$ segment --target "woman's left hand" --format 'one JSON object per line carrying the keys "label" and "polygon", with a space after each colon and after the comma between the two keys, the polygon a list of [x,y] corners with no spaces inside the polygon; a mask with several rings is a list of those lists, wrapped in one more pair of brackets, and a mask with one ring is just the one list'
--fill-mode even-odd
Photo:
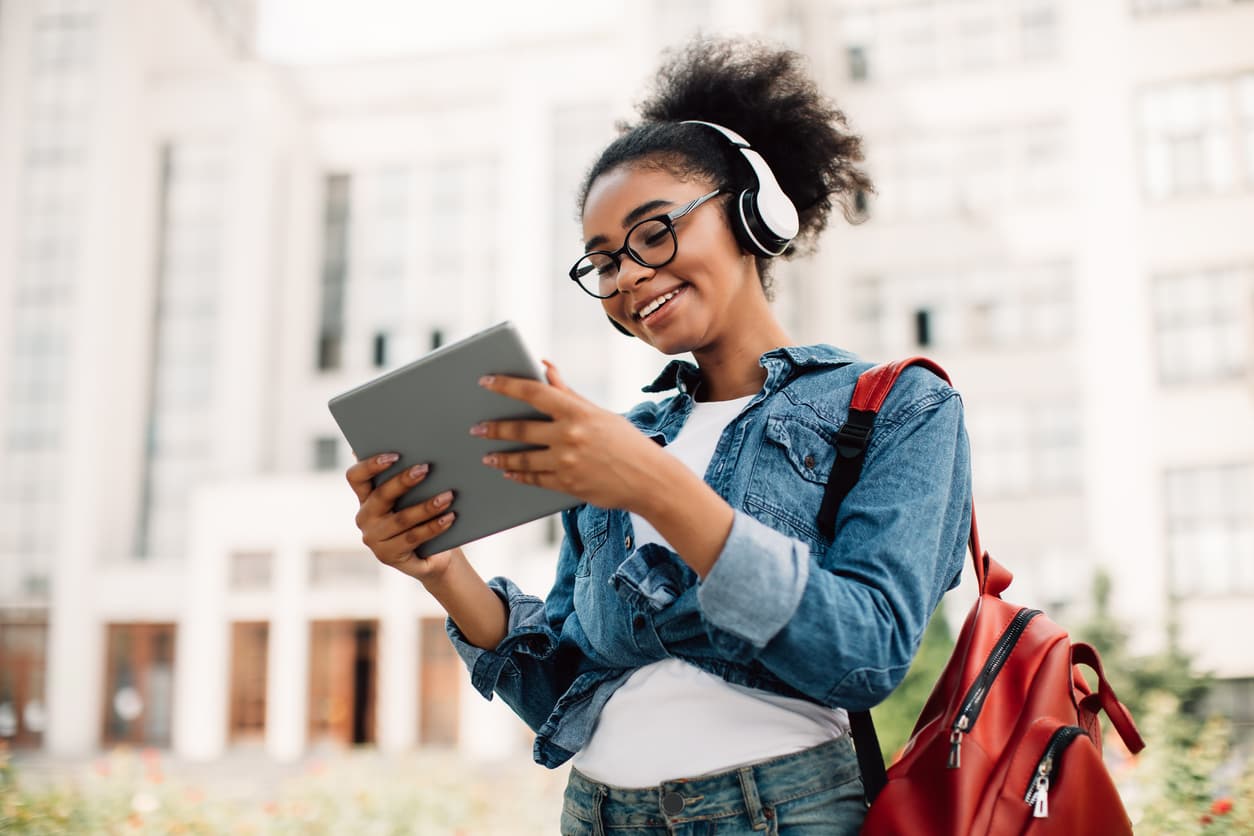
{"label": "woman's left hand", "polygon": [[513,420],[482,422],[471,429],[471,434],[490,439],[525,443],[542,449],[513,452],[496,452],[485,456],[484,463],[503,471],[505,476],[519,482],[567,493],[585,502],[605,508],[635,510],[651,474],[656,475],[656,456],[663,455],[661,448],[621,416],[597,406],[568,388],[553,365],[545,361],[547,383],[502,375],[482,378],[479,384],[493,392],[525,402],[550,417],[551,421],[535,420]]}

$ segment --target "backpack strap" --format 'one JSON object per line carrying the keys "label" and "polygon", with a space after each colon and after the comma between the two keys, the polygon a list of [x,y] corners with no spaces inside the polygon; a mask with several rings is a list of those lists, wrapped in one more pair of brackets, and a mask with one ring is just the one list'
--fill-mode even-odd
{"label": "backpack strap", "polygon": [[[839,507],[860,477],[877,415],[893,385],[902,372],[911,365],[919,365],[929,369],[947,382],[951,380],[941,367],[926,357],[917,356],[874,367],[861,374],[855,386],[846,423],[839,429],[834,439],[837,456],[830,473],[818,516],[818,528],[827,539],[833,539],[835,532],[835,520]],[[871,803],[887,783],[886,769],[871,714],[865,710],[848,712],[852,735],[863,783],[867,805]],[[978,538],[973,515],[971,538],[973,556],[979,554]],[[985,585],[986,567],[975,560],[982,590]]]}
{"label": "backpack strap", "polygon": [[857,380],[852,397],[847,419],[834,438],[837,458],[831,470],[818,516],[818,529],[829,540],[834,536],[836,515],[840,505],[860,476],[870,438],[879,410],[900,374],[911,365],[920,365],[928,369],[949,383],[949,376],[941,367],[926,357],[916,356],[877,366],[862,373]]}

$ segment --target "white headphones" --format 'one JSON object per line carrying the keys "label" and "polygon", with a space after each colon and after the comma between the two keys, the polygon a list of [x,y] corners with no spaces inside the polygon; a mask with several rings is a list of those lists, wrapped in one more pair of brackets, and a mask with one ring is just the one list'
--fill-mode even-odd
{"label": "white headphones", "polygon": [[781,255],[799,231],[799,220],[796,208],[780,186],[765,160],[741,135],[724,126],[699,120],[685,120],[683,124],[699,124],[714,129],[735,146],[749,163],[755,179],[755,185],[741,192],[737,199],[739,223],[733,224],[733,229],[744,248],[766,258]]}

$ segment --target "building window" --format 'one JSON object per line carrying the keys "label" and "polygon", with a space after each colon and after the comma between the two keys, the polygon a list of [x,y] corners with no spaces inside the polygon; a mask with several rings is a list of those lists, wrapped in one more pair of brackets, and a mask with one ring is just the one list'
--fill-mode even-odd
{"label": "building window", "polygon": [[955,132],[901,130],[899,139],[880,143],[869,150],[869,164],[877,179],[876,216],[884,220],[919,220],[940,217],[958,217],[966,220],[995,217],[1005,209],[1020,210],[1057,202],[1066,196],[1069,155],[1067,124],[1059,118],[1013,125],[974,127]]}
{"label": "building window", "polygon": [[546,545],[553,546],[559,545],[564,534],[564,530],[562,524],[560,514],[553,514],[545,518],[544,527],[544,540]]}
{"label": "building window", "polygon": [[846,49],[846,57],[848,66],[849,76],[852,81],[866,81],[869,76],[866,49],[859,45],[848,45]]}
{"label": "building window", "polygon": [[920,347],[928,347],[931,343],[930,312],[926,309],[916,310],[914,315],[915,335],[915,344]]}
{"label": "building window", "polygon": [[1143,161],[1148,193],[1157,198],[1181,195],[1221,192],[1234,183],[1233,128],[1228,85],[1218,78],[1170,83],[1147,90],[1141,96],[1139,104],[1140,127],[1144,140]]}
{"label": "building window", "polygon": [[273,567],[273,554],[269,552],[250,552],[233,552],[229,559],[229,588],[234,591],[244,591],[265,590],[270,587]]}
{"label": "building window", "polygon": [[1168,384],[1233,378],[1247,371],[1254,345],[1254,269],[1223,269],[1157,277],[1154,283],[1155,336],[1160,380]]}
{"label": "building window", "polygon": [[345,298],[347,278],[351,199],[351,178],[347,175],[329,175],[325,179],[323,226],[323,252],[321,274],[321,299],[317,362],[319,371],[339,370],[343,362],[342,352],[345,312]]}
{"label": "building window", "polygon": [[1237,82],[1237,95],[1241,124],[1243,150],[1247,183],[1254,185],[1254,73],[1249,73],[1240,77]]}
{"label": "building window", "polygon": [[860,279],[850,287],[848,308],[861,350],[877,354],[907,351],[920,346],[949,349],[1041,349],[1065,344],[1073,334],[1074,304],[1071,269],[1061,261],[1010,267],[931,273],[909,273]]}
{"label": "building window", "polygon": [[975,477],[983,492],[992,497],[1022,496],[1027,494],[1066,493],[1079,489],[1082,437],[1077,410],[1072,406],[1047,402],[1009,404],[974,411],[967,416],[976,467]]}
{"label": "building window", "polygon": [[1241,464],[1168,470],[1165,476],[1166,509],[1171,590],[1182,597],[1214,595],[1248,594],[1254,591],[1254,465]]}
{"label": "building window", "polygon": [[838,22],[844,62],[851,80],[924,78],[939,74],[979,71],[983,69],[1057,57],[1060,44],[1059,0],[941,0],[925,3],[842,3]]}
{"label": "building window", "polygon": [[387,364],[387,360],[388,336],[386,332],[379,332],[374,335],[372,348],[373,360],[373,365],[377,368],[384,368]]}
{"label": "building window", "polygon": [[140,515],[136,531],[136,555],[176,557],[183,547],[189,491],[213,469],[212,440],[215,432],[210,406],[214,399],[215,357],[229,171],[225,147],[211,140],[172,143],[164,149],[161,160],[162,196],[158,233],[159,252],[157,293],[152,307],[156,328],[150,361],[149,398]]}
{"label": "building window", "polygon": [[338,439],[331,436],[321,436],[313,439],[313,469],[317,471],[326,471],[335,470],[338,465]]}
{"label": "building window", "polygon": [[1029,60],[1048,58],[1058,55],[1060,30],[1057,0],[1019,0],[1019,17],[1022,57]]}
{"label": "building window", "polygon": [[1223,716],[1232,724],[1237,734],[1247,739],[1249,734],[1254,730],[1254,678],[1215,679],[1205,697],[1199,716]]}
{"label": "building window", "polygon": [[324,587],[376,584],[379,578],[379,564],[371,553],[364,551],[313,551],[310,556],[310,582],[313,586]]}
{"label": "building window", "polygon": [[[12,212],[11,260],[0,268],[6,278],[1,283],[13,309],[6,308],[0,346],[7,370],[0,395],[5,428],[0,448],[0,594],[24,604],[44,604],[57,542],[63,536],[57,522],[56,481],[64,466],[67,399],[76,294],[82,263],[80,242],[86,217],[82,197],[86,190],[93,119],[98,106],[96,60],[101,29],[99,3],[86,0],[74,3],[23,3],[29,14],[0,14],[0,30],[26,18],[30,28],[13,36],[29,44],[24,66],[11,76],[19,85],[6,88],[13,94],[16,125],[6,125],[6,140],[12,136],[13,183],[6,191]],[[13,720],[21,726],[20,707]]]}
{"label": "building window", "polygon": [[1205,0],[1132,0],[1132,9],[1135,14],[1148,14],[1173,11],[1192,8],[1200,8]]}

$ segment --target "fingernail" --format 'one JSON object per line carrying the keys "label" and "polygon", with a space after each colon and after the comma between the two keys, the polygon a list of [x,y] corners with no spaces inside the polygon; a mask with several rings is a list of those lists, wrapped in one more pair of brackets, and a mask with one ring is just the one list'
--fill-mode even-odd
{"label": "fingernail", "polygon": [[429,469],[429,464],[420,464],[411,468],[407,474],[410,479],[419,479],[427,473]]}
{"label": "fingernail", "polygon": [[399,459],[399,455],[394,453],[388,453],[386,454],[382,454],[376,457],[376,463],[382,466],[391,464],[395,462]]}
{"label": "fingernail", "polygon": [[450,512],[438,518],[438,523],[443,527],[450,526],[456,516],[455,512]]}
{"label": "fingernail", "polygon": [[491,466],[495,466],[497,463],[497,456],[489,454],[483,457],[482,462],[486,465]]}
{"label": "fingernail", "polygon": [[447,505],[451,500],[453,496],[453,491],[447,491],[440,494],[433,499],[433,505],[438,508]]}
{"label": "fingernail", "polygon": [[491,386],[495,381],[495,376],[491,375],[484,375],[479,380],[479,385],[486,387]]}
{"label": "fingernail", "polygon": [[471,436],[487,436],[487,428],[486,424],[480,423],[471,427],[469,431]]}

